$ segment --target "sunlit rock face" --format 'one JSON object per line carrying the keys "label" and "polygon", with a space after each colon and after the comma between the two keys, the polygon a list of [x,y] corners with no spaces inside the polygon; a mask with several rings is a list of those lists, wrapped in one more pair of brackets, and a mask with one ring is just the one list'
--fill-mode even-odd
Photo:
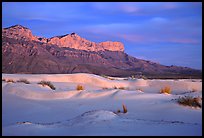
{"label": "sunlit rock face", "polygon": [[60,36],[54,37],[48,40],[49,45],[50,44],[54,44],[57,45],[61,47],[67,47],[77,49],[89,51],[102,51],[106,50],[113,51],[124,51],[124,45],[120,42],[110,42],[112,41],[98,43],[92,42],[81,37],[75,33],[72,33],[64,36]]}
{"label": "sunlit rock face", "polygon": [[13,38],[19,40],[36,40],[37,42],[37,38],[34,36],[32,34],[31,30],[30,30],[27,28],[23,26],[19,25],[14,25],[16,26],[12,26],[8,28],[4,28],[2,31],[2,37],[4,36],[9,38]]}
{"label": "sunlit rock face", "polygon": [[113,51],[124,51],[124,45],[120,42],[112,42],[110,41],[98,43],[92,42],[81,37],[75,33],[73,33],[61,36],[57,36],[47,39],[49,38],[45,38],[36,36],[35,37],[29,29],[23,26],[19,25],[15,25],[8,28],[4,28],[1,35],[9,38],[13,38],[19,40],[27,40],[27,41],[31,40],[38,41],[44,43],[56,45],[60,47],[65,47],[82,50],[91,51],[102,51],[106,50]]}

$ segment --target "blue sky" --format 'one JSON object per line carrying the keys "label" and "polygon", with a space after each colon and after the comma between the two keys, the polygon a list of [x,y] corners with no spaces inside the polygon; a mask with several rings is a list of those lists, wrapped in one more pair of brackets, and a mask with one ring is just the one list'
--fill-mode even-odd
{"label": "blue sky", "polygon": [[39,36],[47,37],[47,38],[58,35],[70,34],[71,32],[75,32],[82,37],[95,42],[110,41],[119,41],[125,44],[125,52],[132,56],[143,59],[149,60],[166,65],[171,65],[184,66],[202,70],[202,2],[58,2],[2,2],[2,26],[7,27],[18,24],[22,25],[31,29],[34,35]]}

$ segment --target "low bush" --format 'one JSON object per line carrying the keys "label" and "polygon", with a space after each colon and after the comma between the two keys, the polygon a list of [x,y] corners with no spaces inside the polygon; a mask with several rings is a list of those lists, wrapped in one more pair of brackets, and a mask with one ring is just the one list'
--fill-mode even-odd
{"label": "low bush", "polygon": [[166,86],[160,90],[160,93],[165,93],[170,94],[171,92],[171,88],[168,86]]}
{"label": "low bush", "polygon": [[48,86],[52,89],[55,90],[56,89],[53,84],[49,81],[42,81],[37,84],[39,84],[43,86]]}
{"label": "low bush", "polygon": [[16,82],[12,79],[9,79],[5,82],[10,82],[14,83]]}
{"label": "low bush", "polygon": [[185,96],[183,97],[179,97],[177,100],[178,103],[185,106],[197,107],[201,108],[202,105],[200,104],[202,103],[201,100],[203,100],[199,97],[194,97],[196,98],[189,96]]}
{"label": "low bush", "polygon": [[81,85],[77,85],[76,89],[79,90],[84,90],[84,87]]}
{"label": "low bush", "polygon": [[125,90],[125,87],[120,87],[117,89]]}
{"label": "low bush", "polygon": [[118,87],[115,86],[112,88],[117,89],[125,90],[126,88],[122,86]]}
{"label": "low bush", "polygon": [[143,92],[143,89],[139,88],[135,89],[142,92]]}
{"label": "low bush", "polygon": [[22,82],[26,84],[30,84],[30,82],[26,79],[20,79],[16,82]]}
{"label": "low bush", "polygon": [[117,87],[115,86],[112,88],[117,89]]}

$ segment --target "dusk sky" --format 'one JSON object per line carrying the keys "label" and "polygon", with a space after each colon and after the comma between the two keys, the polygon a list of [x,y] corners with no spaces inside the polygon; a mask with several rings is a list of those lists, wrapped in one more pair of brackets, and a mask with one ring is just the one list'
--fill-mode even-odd
{"label": "dusk sky", "polygon": [[202,2],[122,2],[43,2],[2,2],[2,28],[18,24],[22,25],[30,29],[33,33],[33,35],[49,38],[54,36],[68,34],[74,32],[84,38],[94,42],[111,41],[119,41],[123,43],[125,47],[125,52],[132,56],[142,59],[149,60],[165,65],[171,65],[184,66],[202,70]]}

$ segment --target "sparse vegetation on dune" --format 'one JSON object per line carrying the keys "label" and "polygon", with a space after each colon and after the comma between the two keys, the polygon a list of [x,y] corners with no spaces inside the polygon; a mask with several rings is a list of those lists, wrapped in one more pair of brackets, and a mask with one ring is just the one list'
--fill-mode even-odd
{"label": "sparse vegetation on dune", "polygon": [[49,81],[42,81],[37,84],[39,84],[43,86],[48,86],[52,89],[55,90],[56,89],[53,84]]}
{"label": "sparse vegetation on dune", "polygon": [[119,87],[118,89],[125,90],[127,88],[123,87]]}
{"label": "sparse vegetation on dune", "polygon": [[161,88],[160,93],[167,94],[171,94],[171,90],[170,86],[166,86],[163,88]]}
{"label": "sparse vegetation on dune", "polygon": [[123,109],[123,113],[127,113],[127,108],[124,104],[122,105]]}
{"label": "sparse vegetation on dune", "polygon": [[127,107],[123,104],[122,103],[123,112],[120,111],[122,110],[118,109],[117,112],[113,112],[117,114],[120,113],[127,113]]}
{"label": "sparse vegetation on dune", "polygon": [[77,85],[76,89],[79,90],[84,90],[84,87],[81,85]]}
{"label": "sparse vegetation on dune", "polygon": [[201,102],[202,104],[202,98],[198,97],[185,96],[183,97],[179,97],[177,100],[177,102],[181,105],[194,107],[198,107],[201,108],[202,107]]}
{"label": "sparse vegetation on dune", "polygon": [[135,89],[138,91],[144,92],[144,90],[140,88]]}
{"label": "sparse vegetation on dune", "polygon": [[17,80],[17,82],[22,82],[26,84],[30,84],[30,82],[26,79],[22,79],[24,78]]}
{"label": "sparse vegetation on dune", "polygon": [[12,79],[9,79],[5,82],[9,82],[14,83],[16,82]]}
{"label": "sparse vegetation on dune", "polygon": [[112,88],[117,89],[117,87],[115,86]]}
{"label": "sparse vegetation on dune", "polygon": [[119,89],[123,90],[128,89],[122,86],[118,87],[114,86],[113,88],[115,89]]}

